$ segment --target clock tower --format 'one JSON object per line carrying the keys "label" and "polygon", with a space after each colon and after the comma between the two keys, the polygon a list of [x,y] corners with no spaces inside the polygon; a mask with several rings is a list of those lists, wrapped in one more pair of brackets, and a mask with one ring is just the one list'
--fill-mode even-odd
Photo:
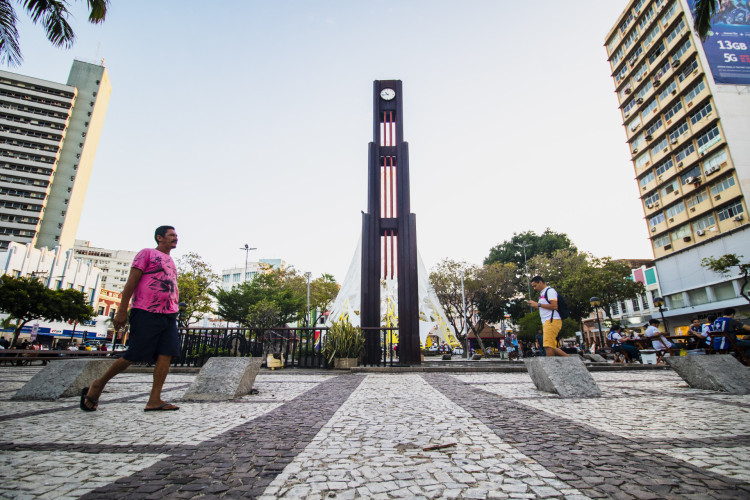
{"label": "clock tower", "polygon": [[[403,141],[403,104],[402,83],[399,79],[374,81],[373,104],[373,141],[369,144],[367,213],[363,213],[362,228],[361,309],[361,326],[377,328],[381,326],[381,281],[396,280],[398,292],[399,361],[403,364],[420,364],[416,222],[416,216],[410,212],[410,194],[408,144]],[[381,336],[377,330],[366,330],[366,364],[377,364],[381,358]]]}

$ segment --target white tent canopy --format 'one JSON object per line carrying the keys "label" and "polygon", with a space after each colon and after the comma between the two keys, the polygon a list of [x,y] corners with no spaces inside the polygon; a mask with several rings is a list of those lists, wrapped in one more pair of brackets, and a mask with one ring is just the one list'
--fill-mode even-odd
{"label": "white tent canopy", "polygon": [[[418,288],[419,334],[421,343],[425,345],[428,335],[436,335],[453,347],[459,347],[460,345],[449,324],[443,310],[429,281],[429,275],[420,255],[418,253]],[[355,253],[341,288],[328,317],[327,324],[347,318],[350,323],[355,326],[360,326],[361,282],[361,262],[362,242],[360,237]],[[390,326],[398,326],[398,286],[397,279],[381,279],[381,325]]]}

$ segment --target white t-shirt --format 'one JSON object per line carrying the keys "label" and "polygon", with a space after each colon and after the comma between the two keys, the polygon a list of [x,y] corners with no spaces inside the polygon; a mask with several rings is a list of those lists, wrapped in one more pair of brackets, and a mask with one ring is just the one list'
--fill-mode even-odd
{"label": "white t-shirt", "polygon": [[[557,292],[551,287],[547,287],[540,293],[539,306],[540,304],[539,311],[542,324],[543,323],[553,318],[553,313],[555,313],[554,319],[561,319],[559,313],[555,310],[548,309],[540,307],[543,304],[550,304],[550,300],[557,300],[558,296]],[[545,300],[545,292],[546,294],[548,300]]]}
{"label": "white t-shirt", "polygon": [[646,337],[653,338],[652,343],[652,348],[658,351],[665,350],[671,347],[672,343],[664,337],[664,333],[660,331],[655,326],[651,325],[645,331]]}

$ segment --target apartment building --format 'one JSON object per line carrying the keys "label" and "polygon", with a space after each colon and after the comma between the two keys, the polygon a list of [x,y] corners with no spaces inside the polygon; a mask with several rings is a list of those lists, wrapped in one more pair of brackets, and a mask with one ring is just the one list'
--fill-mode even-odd
{"label": "apartment building", "polygon": [[72,247],[77,229],[112,88],[106,70],[103,66],[77,60],[73,64],[66,85],[0,70],[0,250],[7,249],[10,242],[31,243],[37,248]]}
{"label": "apartment building", "polygon": [[247,269],[245,266],[226,269],[221,270],[222,280],[220,286],[222,289],[229,290],[233,287],[245,281],[251,281],[259,273],[269,269],[277,269],[286,267],[286,262],[281,259],[261,259],[256,262],[248,262]]}
{"label": "apartment building", "polygon": [[713,35],[703,44],[693,29],[692,0],[632,0],[607,35],[605,43],[627,139],[630,149],[661,290],[667,303],[666,316],[676,317],[675,326],[715,309],[748,305],[739,295],[740,281],[737,274],[724,277],[703,269],[700,264],[703,257],[737,253],[750,260],[750,226],[747,197],[750,186],[750,85],[750,57],[745,53],[750,40],[740,26],[724,31],[717,17]]}
{"label": "apartment building", "polygon": [[73,250],[76,258],[83,261],[92,263],[102,271],[101,284],[102,288],[116,292],[122,292],[127,281],[130,271],[132,263],[137,253],[136,251],[107,249],[92,246],[90,241],[82,240],[75,240]]}

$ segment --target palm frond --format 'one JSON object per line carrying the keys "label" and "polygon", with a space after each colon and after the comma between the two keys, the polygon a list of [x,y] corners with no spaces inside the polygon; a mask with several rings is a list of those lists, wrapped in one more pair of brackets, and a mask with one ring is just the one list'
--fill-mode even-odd
{"label": "palm frond", "polygon": [[87,0],[90,12],[89,18],[89,22],[96,24],[100,23],[105,21],[106,15],[110,0]]}
{"label": "palm frond", "polygon": [[719,6],[720,0],[696,0],[694,8],[694,27],[702,41],[704,41],[708,38],[709,32],[711,29],[711,20],[718,10]]}
{"label": "palm frond", "polygon": [[9,0],[0,0],[0,63],[10,66],[19,66],[23,59],[21,54],[19,42],[19,34],[16,27],[17,19],[14,9]]}
{"label": "palm frond", "polygon": [[67,21],[67,17],[69,13],[67,9],[67,2],[59,0],[24,0],[23,4],[34,23],[40,22],[44,27],[48,40],[55,46],[60,47],[71,48],[75,39],[75,35],[72,28]]}

